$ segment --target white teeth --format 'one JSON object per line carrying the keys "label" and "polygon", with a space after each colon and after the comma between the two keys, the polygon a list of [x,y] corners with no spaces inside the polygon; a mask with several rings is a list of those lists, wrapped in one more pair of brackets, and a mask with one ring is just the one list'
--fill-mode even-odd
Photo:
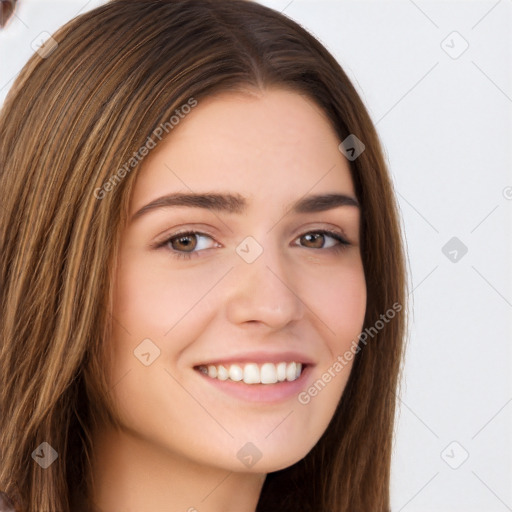
{"label": "white teeth", "polygon": [[277,365],[277,375],[278,381],[282,382],[286,380],[286,367],[287,367],[286,363],[282,362]]}
{"label": "white teeth", "polygon": [[299,378],[302,372],[302,364],[294,362],[289,363],[283,362],[276,364],[270,362],[259,365],[256,363],[236,364],[226,365],[227,367],[219,365],[198,366],[198,370],[206,374],[211,378],[215,378],[223,381],[229,379],[236,382],[242,381],[247,384],[273,384],[286,381],[293,381]]}
{"label": "white teeth", "polygon": [[264,363],[261,368],[261,384],[272,384],[277,382],[277,372],[276,365],[272,363]]}
{"label": "white teeth", "polygon": [[255,384],[260,383],[260,370],[257,364],[250,363],[245,365],[243,372],[244,375],[243,379],[246,384]]}
{"label": "white teeth", "polygon": [[229,376],[228,372],[224,366],[220,365],[217,368],[217,378],[220,380],[226,380],[230,377]]}
{"label": "white teeth", "polygon": [[234,381],[239,381],[243,379],[243,373],[244,373],[241,367],[237,365],[234,364],[230,366],[229,373],[229,378]]}
{"label": "white teeth", "polygon": [[286,372],[286,378],[288,381],[292,381],[295,380],[296,376],[296,363],[294,362],[287,365]]}

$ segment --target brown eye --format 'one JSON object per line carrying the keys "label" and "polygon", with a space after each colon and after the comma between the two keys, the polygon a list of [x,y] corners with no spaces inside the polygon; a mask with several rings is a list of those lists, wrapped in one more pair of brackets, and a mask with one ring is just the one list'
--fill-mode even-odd
{"label": "brown eye", "polygon": [[169,242],[174,250],[190,252],[194,250],[197,245],[197,239],[195,234],[183,234],[185,235],[180,235],[169,240]]}
{"label": "brown eye", "polygon": [[[305,247],[313,249],[334,249],[345,246],[349,245],[351,244],[347,241],[337,233],[329,231],[324,230],[320,230],[303,234],[300,238],[301,243],[305,243]],[[338,243],[331,243],[328,247],[324,246],[325,238],[333,240]]]}
{"label": "brown eye", "polygon": [[[157,248],[164,248],[177,258],[187,258],[199,256],[198,254],[201,250],[213,247],[215,241],[211,235],[197,231],[188,231],[174,234],[157,245]],[[208,245],[208,240],[210,241],[210,245]]]}
{"label": "brown eye", "polygon": [[306,234],[301,237],[301,240],[306,240],[307,243],[311,243],[310,247],[315,248],[321,248],[323,247],[324,239],[324,235],[320,233],[317,233],[313,234]]}

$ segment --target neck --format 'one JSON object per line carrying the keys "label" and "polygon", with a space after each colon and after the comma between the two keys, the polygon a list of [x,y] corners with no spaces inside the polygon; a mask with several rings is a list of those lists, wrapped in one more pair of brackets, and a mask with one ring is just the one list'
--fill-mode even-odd
{"label": "neck", "polygon": [[266,474],[232,472],[228,469],[203,465],[199,462],[184,458],[175,452],[170,452],[146,439],[142,439],[126,431],[119,431],[109,428],[105,428],[93,435],[92,477],[93,481],[92,498],[94,512],[119,512],[129,510],[143,510],[147,512],[167,512],[171,510],[187,512],[255,512]]}

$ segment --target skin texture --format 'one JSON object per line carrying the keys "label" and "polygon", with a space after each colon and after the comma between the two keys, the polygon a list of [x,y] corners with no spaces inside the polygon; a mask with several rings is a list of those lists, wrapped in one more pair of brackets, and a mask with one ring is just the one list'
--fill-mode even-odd
{"label": "skin texture", "polygon": [[[286,213],[290,204],[308,194],[341,193],[356,198],[347,160],[338,149],[340,141],[320,108],[303,96],[287,90],[269,89],[247,93],[224,93],[201,101],[146,158],[137,178],[131,202],[130,215],[157,197],[174,192],[229,192],[247,197],[248,207],[244,215],[187,207],[169,207],[150,211],[128,224],[122,235],[115,287],[113,347],[114,363],[108,374],[121,414],[122,432],[105,427],[94,434],[94,502],[102,511],[145,511],[254,512],[266,474],[292,465],[312,449],[329,424],[349,376],[351,361],[306,405],[299,403],[297,394],[274,403],[244,401],[223,393],[192,368],[197,364],[245,352],[298,350],[314,362],[302,391],[313,384],[346,351],[362,329],[366,304],[366,286],[359,246],[359,207],[341,206],[328,211],[303,214]],[[152,245],[190,228],[207,234],[189,238],[188,247],[196,247],[192,259],[178,259],[172,255],[187,248],[177,240],[155,250]],[[263,247],[263,253],[250,265],[237,254],[236,247],[249,235]],[[149,337],[161,353],[148,367],[133,356],[135,348]],[[340,243],[328,235],[313,242],[302,235],[324,229],[341,232],[351,244],[336,253],[329,248]],[[260,460],[250,468],[242,464],[236,453],[249,441],[263,454]]]}

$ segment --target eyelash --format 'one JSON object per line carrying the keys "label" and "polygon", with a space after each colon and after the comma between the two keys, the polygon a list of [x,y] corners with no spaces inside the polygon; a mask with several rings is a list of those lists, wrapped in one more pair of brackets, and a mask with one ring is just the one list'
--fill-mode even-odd
{"label": "eyelash", "polygon": [[[212,236],[203,232],[191,230],[176,233],[155,245],[155,249],[167,249],[172,257],[179,259],[186,259],[188,260],[197,255],[197,251],[187,253],[168,248],[167,245],[175,238],[192,235],[199,235],[206,236],[214,240]],[[331,252],[337,254],[345,250],[351,244],[337,232],[323,229],[305,232],[297,237],[300,238],[308,234],[317,234],[328,235],[340,243],[327,249],[322,249],[308,248],[315,250],[322,250]]]}

